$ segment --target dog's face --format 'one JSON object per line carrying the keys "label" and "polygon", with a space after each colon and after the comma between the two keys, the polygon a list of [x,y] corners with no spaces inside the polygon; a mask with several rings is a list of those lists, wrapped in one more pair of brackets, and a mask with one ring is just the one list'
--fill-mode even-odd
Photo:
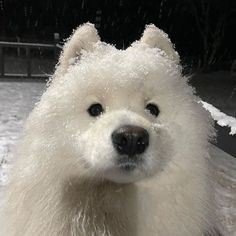
{"label": "dog's face", "polygon": [[[78,157],[82,159],[85,167],[92,175],[118,182],[127,182],[134,181],[153,174],[162,169],[172,154],[172,138],[168,126],[168,122],[170,118],[166,107],[165,100],[157,89],[153,88],[153,83],[156,78],[151,78],[157,73],[145,67],[144,61],[141,60],[139,65],[128,62],[131,52],[119,52],[112,48],[115,58],[111,58],[111,52],[97,61],[85,63],[82,62],[74,71],[69,73],[79,75],[81,68],[86,67],[89,72],[84,74],[84,82],[79,81],[70,88],[77,91],[78,96],[71,98],[70,103],[78,107],[76,113],[69,112],[78,123],[77,132],[74,140],[75,153],[78,153]],[[117,58],[121,58],[122,64],[118,65]],[[102,73],[99,69],[104,67]],[[140,72],[139,66],[143,66]]]}
{"label": "dog's face", "polygon": [[[50,115],[48,128],[56,130],[57,139],[61,141],[58,148],[72,161],[73,165],[78,167],[79,174],[98,180],[108,180],[120,183],[127,183],[136,181],[164,171],[166,165],[173,160],[179,146],[182,146],[188,132],[185,127],[188,115],[187,107],[191,98],[191,90],[181,78],[181,72],[176,60],[169,58],[162,50],[150,47],[144,43],[137,42],[127,49],[121,51],[109,45],[97,41],[92,51],[84,51],[78,61],[74,61],[65,72],[60,71],[41,100],[47,102]],[[70,40],[67,44],[67,50],[70,44]]]}

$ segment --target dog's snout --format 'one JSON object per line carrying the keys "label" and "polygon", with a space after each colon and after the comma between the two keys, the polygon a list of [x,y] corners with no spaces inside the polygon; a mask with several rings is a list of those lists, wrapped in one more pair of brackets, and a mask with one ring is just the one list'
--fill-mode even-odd
{"label": "dog's snout", "polygon": [[142,128],[143,127],[127,125],[119,128],[112,133],[112,141],[114,146],[120,155],[121,154],[125,154],[129,156],[133,156],[137,154],[142,154],[148,146],[149,144],[149,135],[146,129]]}

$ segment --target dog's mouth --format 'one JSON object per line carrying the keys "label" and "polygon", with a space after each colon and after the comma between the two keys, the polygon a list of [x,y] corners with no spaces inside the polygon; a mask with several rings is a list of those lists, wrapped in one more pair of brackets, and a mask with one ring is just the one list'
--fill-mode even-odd
{"label": "dog's mouth", "polygon": [[132,171],[133,170],[138,166],[134,163],[123,163],[118,165],[121,170],[126,171]]}
{"label": "dog's mouth", "polygon": [[143,178],[144,176],[143,170],[144,168],[145,163],[145,159],[143,155],[131,156],[131,157],[124,155],[117,155],[115,159],[116,161],[112,163],[112,165],[104,170],[103,173],[104,178],[117,183],[130,183],[135,182]]}
{"label": "dog's mouth", "polygon": [[117,164],[120,169],[120,170],[125,171],[132,171],[138,167],[143,161],[143,159],[139,156],[127,157],[129,156],[125,156],[123,157],[119,159],[118,158],[118,162]]}

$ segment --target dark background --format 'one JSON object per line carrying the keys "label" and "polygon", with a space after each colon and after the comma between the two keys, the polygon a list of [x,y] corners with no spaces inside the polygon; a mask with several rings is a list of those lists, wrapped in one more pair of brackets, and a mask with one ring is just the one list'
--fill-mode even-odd
{"label": "dark background", "polygon": [[96,24],[96,26],[99,30],[101,38],[105,41],[114,44],[119,48],[125,48],[135,40],[139,38],[146,24],[151,23],[155,24],[169,34],[182,58],[182,63],[205,71],[223,69],[229,69],[232,63],[232,60],[236,58],[236,36],[235,32],[236,14],[236,0],[128,0],[66,0],[44,0],[40,1],[30,0],[0,0],[0,40],[14,41],[19,40],[23,42],[44,42],[53,41],[55,32],[59,33],[61,39],[67,38],[75,27],[82,23],[89,21]]}

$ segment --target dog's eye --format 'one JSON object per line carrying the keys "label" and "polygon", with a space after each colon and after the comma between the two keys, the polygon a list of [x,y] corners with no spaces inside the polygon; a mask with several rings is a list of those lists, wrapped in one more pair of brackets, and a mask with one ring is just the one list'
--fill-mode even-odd
{"label": "dog's eye", "polygon": [[87,110],[90,115],[96,117],[94,116],[99,116],[104,111],[102,105],[98,103],[94,104],[93,104],[87,109],[89,110]]}
{"label": "dog's eye", "polygon": [[147,105],[145,109],[149,111],[152,115],[157,117],[159,115],[160,111],[158,107],[157,106],[157,105],[150,103],[148,104]]}

